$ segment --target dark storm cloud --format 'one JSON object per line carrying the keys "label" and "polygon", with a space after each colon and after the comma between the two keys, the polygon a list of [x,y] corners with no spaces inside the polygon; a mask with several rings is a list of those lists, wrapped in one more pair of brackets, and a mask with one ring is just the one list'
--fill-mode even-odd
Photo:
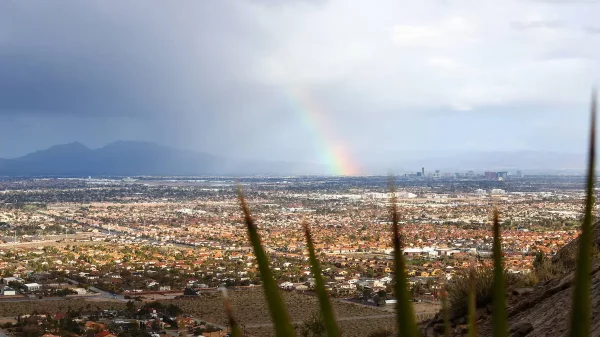
{"label": "dark storm cloud", "polygon": [[131,88],[125,85],[128,80],[126,72],[120,72],[114,68],[107,72],[100,71],[89,64],[75,63],[68,64],[74,60],[46,57],[42,55],[32,55],[28,53],[16,54],[5,53],[1,56],[0,71],[3,75],[0,79],[0,113],[5,114],[35,113],[52,114],[107,114],[118,113],[109,107],[118,107],[119,113],[133,113],[141,107],[134,103],[142,98],[131,92]]}
{"label": "dark storm cloud", "polygon": [[[508,1],[501,7],[487,6],[476,0],[402,3],[384,0],[377,7],[360,0],[303,0],[133,1],[6,1],[0,2],[0,140],[0,157],[13,156],[59,143],[79,141],[94,148],[119,139],[148,140],[175,147],[205,151],[226,156],[301,161],[319,160],[334,144],[343,144],[359,161],[385,158],[406,150],[440,150],[535,149],[560,142],[548,136],[557,125],[569,125],[564,136],[564,148],[584,141],[578,128],[571,127],[558,113],[545,115],[544,104],[555,104],[565,111],[578,111],[597,69],[597,47],[594,34],[581,34],[581,27],[593,27],[596,20],[590,5],[562,7],[529,1]],[[487,132],[486,121],[510,130],[511,137]],[[548,120],[543,126],[535,125],[539,141],[534,142],[528,136],[537,120]],[[304,101],[298,98],[297,91],[306,95]]]}
{"label": "dark storm cloud", "polygon": [[[281,89],[268,83],[262,83],[256,75],[255,61],[268,52],[270,42],[253,17],[244,12],[248,6],[232,1],[205,2],[185,1],[175,5],[156,2],[150,7],[146,1],[105,2],[101,1],[61,1],[28,3],[16,2],[0,2],[0,115],[7,116],[0,127],[28,126],[29,132],[36,132],[34,139],[15,145],[27,148],[4,149],[0,156],[12,156],[56,143],[77,140],[96,146],[119,139],[144,139],[174,146],[220,153],[231,148],[241,130],[260,142],[267,134],[259,128],[267,119],[273,126],[289,124],[282,112]],[[11,130],[5,130],[0,137],[1,143],[17,135]],[[75,134],[73,127],[86,132]],[[53,129],[44,132],[43,125]]]}
{"label": "dark storm cloud", "polygon": [[[0,36],[0,113],[7,114],[19,113],[128,115],[153,114],[201,108],[207,110],[220,110],[220,104],[228,105],[230,101],[222,97],[237,91],[243,94],[252,87],[243,83],[245,58],[252,58],[252,45],[256,48],[264,47],[261,42],[253,38],[251,29],[244,26],[243,20],[236,20],[236,10],[226,5],[201,6],[186,2],[187,10],[172,10],[170,5],[146,6],[146,2],[132,1],[108,4],[103,2],[59,1],[35,6],[14,2],[3,2],[0,6],[0,26],[3,32]],[[231,20],[215,17],[214,12],[227,12]]]}
{"label": "dark storm cloud", "polygon": [[[0,26],[3,33],[0,39],[0,70],[3,75],[0,79],[0,113],[47,113],[66,114],[111,113],[113,109],[107,109],[110,105],[123,107],[122,111],[132,111],[135,106],[134,101],[126,98],[133,96],[128,80],[134,71],[133,64],[125,65],[115,51],[123,51],[123,42],[116,38],[120,29],[106,20],[101,13],[96,13],[93,6],[83,7],[78,3],[55,2],[52,6],[41,4],[35,6],[12,2],[3,2],[0,6]],[[105,34],[92,33],[100,28]]]}

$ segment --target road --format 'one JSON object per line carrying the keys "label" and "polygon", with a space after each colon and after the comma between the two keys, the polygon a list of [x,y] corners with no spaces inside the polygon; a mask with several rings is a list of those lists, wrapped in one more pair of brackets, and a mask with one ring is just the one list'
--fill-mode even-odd
{"label": "road", "polygon": [[6,303],[27,302],[41,302],[62,301],[77,300],[82,299],[95,298],[99,295],[80,295],[75,297],[42,297],[41,299],[37,297],[25,297],[3,298],[0,301],[0,303]]}
{"label": "road", "polygon": [[[127,301],[124,297],[124,295],[113,294],[109,292],[100,289],[93,286],[89,286],[88,289],[94,292],[98,293],[102,296],[106,298],[115,300],[123,302],[127,302]],[[69,278],[65,278],[67,281],[78,285],[81,283],[77,281]]]}

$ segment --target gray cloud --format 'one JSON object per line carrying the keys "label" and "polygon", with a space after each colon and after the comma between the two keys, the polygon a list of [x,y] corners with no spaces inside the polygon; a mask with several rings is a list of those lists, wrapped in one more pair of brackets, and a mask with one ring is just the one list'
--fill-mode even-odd
{"label": "gray cloud", "polygon": [[[566,8],[532,1],[507,1],[501,8],[486,6],[477,1],[400,4],[388,0],[375,7],[358,0],[298,1],[255,0],[187,1],[168,3],[129,0],[117,2],[63,0],[32,3],[5,1],[0,4],[0,143],[12,146],[0,148],[0,156],[14,156],[50,145],[78,140],[94,147],[119,139],[151,140],[167,145],[238,157],[318,162],[340,143],[364,167],[412,151],[526,150],[569,149],[586,143],[581,131],[586,121],[587,92],[600,73],[597,61],[600,51],[594,33],[596,3]],[[562,128],[560,141],[551,136],[557,126]],[[581,33],[582,25],[590,34]]]}
{"label": "gray cloud", "polygon": [[543,3],[552,4],[582,4],[593,3],[597,3],[600,1],[596,0],[531,0],[531,1]]}
{"label": "gray cloud", "polygon": [[583,28],[586,33],[593,34],[600,34],[600,27],[589,26],[587,26]]}
{"label": "gray cloud", "polygon": [[263,5],[271,7],[283,7],[287,6],[292,2],[296,2],[309,4],[314,5],[321,5],[327,2],[329,0],[244,0],[251,3],[256,4]]}
{"label": "gray cloud", "polygon": [[563,23],[558,20],[533,20],[529,21],[522,21],[512,22],[510,26],[518,30],[533,29],[542,28],[553,29],[557,29],[563,27]]}

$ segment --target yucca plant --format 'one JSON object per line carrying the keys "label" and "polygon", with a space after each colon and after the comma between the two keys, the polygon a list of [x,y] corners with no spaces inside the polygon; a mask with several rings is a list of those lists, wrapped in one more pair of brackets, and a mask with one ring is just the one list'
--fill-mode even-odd
{"label": "yucca plant", "polygon": [[316,256],[313,243],[309,225],[304,221],[302,223],[305,234],[309,255],[309,259],[312,273],[315,279],[315,290],[317,294],[320,306],[321,313],[326,332],[328,337],[340,337],[340,332],[338,326],[335,320],[333,309],[326,291],[321,269],[320,264]]}
{"label": "yucca plant", "polygon": [[[241,189],[238,188],[238,196],[242,209],[250,240],[253,246],[255,254],[263,280],[263,285],[272,319],[275,326],[275,331],[277,336],[294,336],[294,329],[290,322],[290,319],[269,266],[267,257],[263,247],[255,224],[253,220]],[[313,241],[308,224],[304,221],[302,223],[306,237],[312,274],[315,278],[315,290],[317,293],[326,331],[328,337],[340,337],[339,329],[334,317],[333,309],[326,291],[321,268],[315,253]],[[238,325],[233,316],[231,308],[227,298],[225,304],[227,314],[233,333],[241,333]]]}
{"label": "yucca plant", "polygon": [[506,308],[506,292],[504,274],[504,268],[502,258],[501,237],[498,211],[495,208],[493,218],[493,254],[494,272],[493,289],[492,318],[493,337],[503,337],[508,336],[508,322]]}
{"label": "yucca plant", "polygon": [[395,193],[395,182],[390,178],[389,188],[391,196],[390,204],[390,210],[392,222],[392,226],[394,254],[394,267],[395,285],[394,289],[397,300],[396,315],[397,319],[398,337],[415,337],[419,336],[419,332],[410,294],[408,288],[409,284],[406,271],[406,266],[403,254],[403,242],[399,224],[399,216],[397,206],[397,199]]}
{"label": "yucca plant", "polygon": [[282,298],[275,280],[269,266],[268,258],[261,243],[261,239],[242,192],[238,187],[238,197],[244,217],[244,219],[248,232],[249,239],[253,247],[262,279],[263,286],[269,309],[270,314],[275,327],[276,336],[283,337],[294,336],[294,329],[290,321],[287,309]]}
{"label": "yucca plant", "polygon": [[586,191],[585,213],[581,233],[579,239],[579,247],[572,305],[570,327],[570,336],[590,336],[590,321],[591,303],[590,296],[591,276],[593,235],[592,228],[594,199],[595,165],[596,102],[596,90],[594,89],[592,93],[591,108],[591,124],[590,128]]}
{"label": "yucca plant", "polygon": [[[580,236],[570,329],[570,336],[590,336],[590,310],[591,258],[593,237],[592,228],[592,214],[594,199],[595,130],[596,126],[596,93],[594,89],[592,100],[589,154],[587,174],[585,215]],[[392,238],[394,250],[395,282],[395,292],[397,300],[397,317],[398,337],[418,337],[419,332],[409,291],[406,265],[403,255],[403,242],[400,228],[394,182],[390,178],[390,214],[392,222]],[[268,260],[255,224],[252,218],[241,189],[238,188],[238,195],[248,233],[260,271],[269,309],[275,327],[276,337],[294,337],[294,330],[282,298],[269,266]],[[506,283],[504,275],[499,217],[498,212],[495,208],[493,215],[493,263],[494,267],[492,296],[492,332],[494,337],[508,337],[508,323],[506,305]],[[324,286],[320,265],[315,253],[309,226],[303,222],[312,273],[315,278],[315,287],[328,337],[340,337],[340,332],[334,317],[333,310]],[[470,287],[468,303],[469,323],[469,336],[476,336],[475,312],[476,308],[474,269],[470,269]],[[225,309],[234,337],[240,337],[242,333],[233,315],[229,299],[225,296]],[[444,336],[450,336],[450,324],[446,289],[442,287],[442,309],[444,317]]]}
{"label": "yucca plant", "polygon": [[231,336],[234,337],[240,337],[242,336],[242,332],[240,327],[233,314],[231,302],[227,294],[227,293],[226,289],[222,289],[222,294],[224,298],[224,304],[226,315],[227,316],[229,325],[231,329]]}

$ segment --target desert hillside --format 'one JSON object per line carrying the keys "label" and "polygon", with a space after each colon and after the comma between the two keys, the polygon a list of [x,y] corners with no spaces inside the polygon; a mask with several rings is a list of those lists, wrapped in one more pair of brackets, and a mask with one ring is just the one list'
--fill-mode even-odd
{"label": "desert hillside", "polygon": [[[507,309],[511,336],[539,337],[544,336],[563,336],[567,334],[569,321],[575,266],[578,243],[578,239],[575,239],[558,252],[549,263],[558,273],[546,281],[541,281],[531,288],[509,289]],[[592,271],[591,289],[592,305],[591,332],[592,336],[600,336],[600,257],[595,253]],[[491,336],[491,305],[477,309],[478,331],[478,336]],[[425,323],[423,328],[424,336],[443,336],[443,321],[440,314],[439,316]],[[467,335],[466,317],[452,317],[453,335],[458,336]],[[600,248],[600,221],[594,225],[594,242],[597,248]]]}

